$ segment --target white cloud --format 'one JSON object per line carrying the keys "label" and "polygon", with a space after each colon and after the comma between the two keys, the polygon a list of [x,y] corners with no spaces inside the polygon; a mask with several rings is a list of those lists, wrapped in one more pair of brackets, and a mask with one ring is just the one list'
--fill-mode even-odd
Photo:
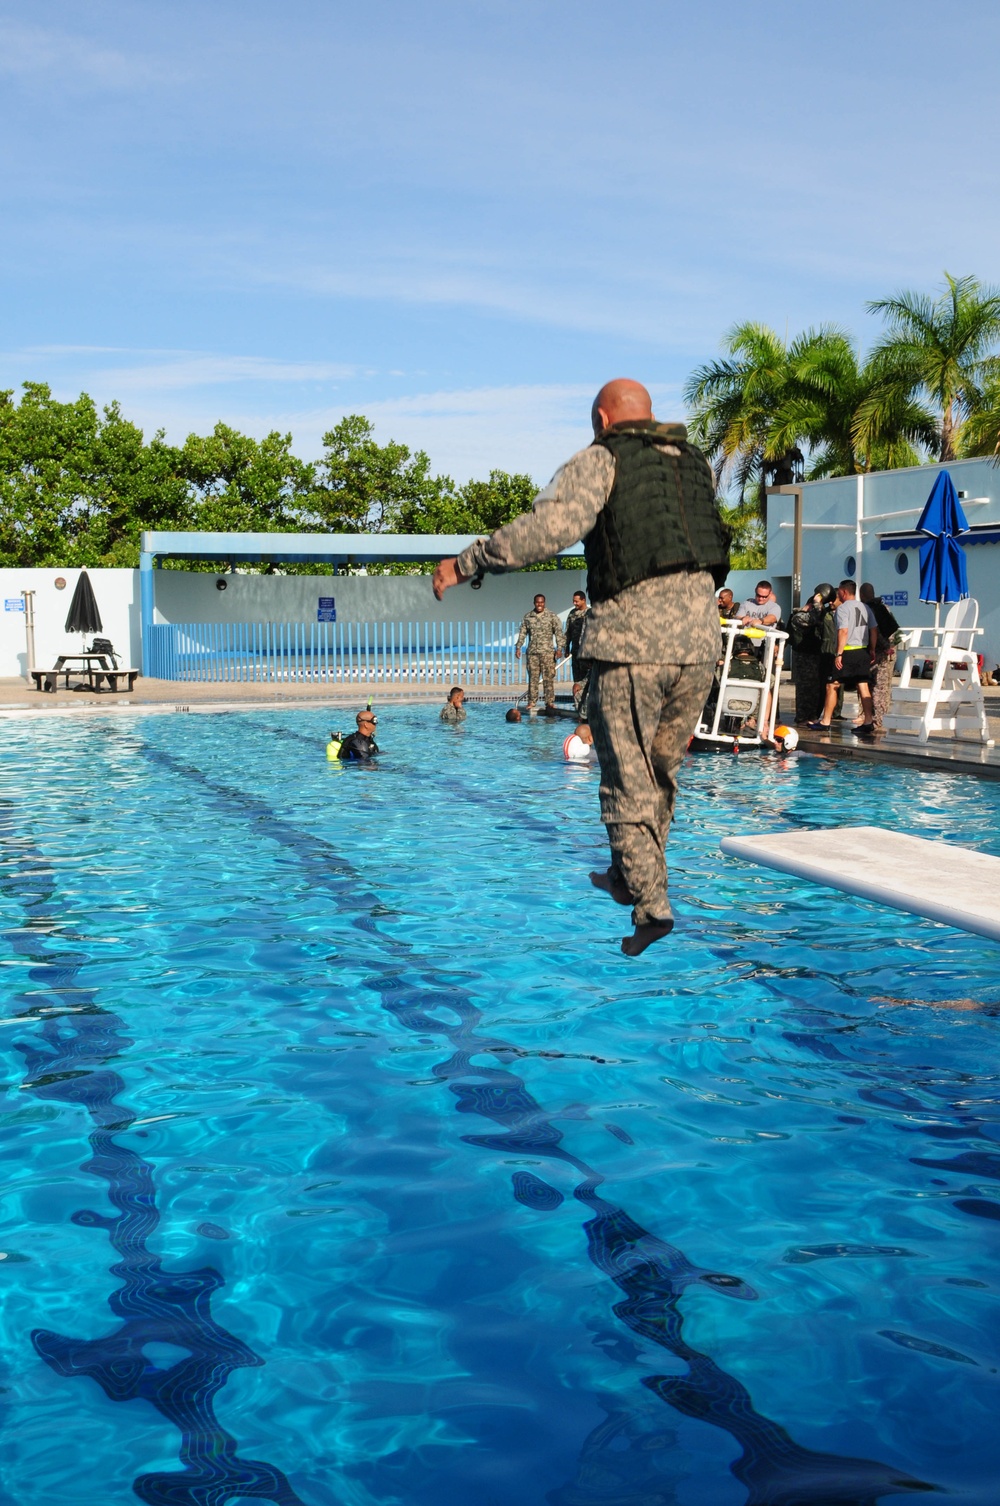
{"label": "white cloud", "polygon": [[[597,381],[587,384],[526,385],[437,391],[300,412],[271,413],[257,424],[293,433],[297,451],[306,458],[321,454],[323,434],[348,413],[360,411],[373,422],[380,443],[391,438],[428,453],[434,470],[462,482],[473,477],[485,478],[493,468],[530,474],[539,483],[546,481],[560,464],[591,441],[590,406],[598,385]],[[680,415],[681,409],[677,388],[653,388],[654,407],[665,417]],[[241,422],[254,433],[253,420],[245,418]]]}
{"label": "white cloud", "polygon": [[333,382],[351,378],[358,369],[348,365],[320,362],[293,362],[253,356],[228,356],[192,353],[177,353],[174,358],[130,366],[116,366],[94,373],[94,380],[113,380],[123,401],[129,392],[174,390],[252,382],[261,383]]}
{"label": "white cloud", "polygon": [[85,38],[55,29],[0,22],[0,72],[29,79],[41,76],[57,77],[62,81],[69,79],[107,89],[131,89],[163,77],[163,69],[150,58],[131,57],[116,49],[94,45]]}

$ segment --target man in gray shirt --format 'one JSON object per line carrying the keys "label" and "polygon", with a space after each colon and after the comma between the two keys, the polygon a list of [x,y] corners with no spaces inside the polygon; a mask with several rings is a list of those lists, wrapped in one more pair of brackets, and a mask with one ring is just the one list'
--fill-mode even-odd
{"label": "man in gray shirt", "polygon": [[757,583],[753,597],[743,602],[736,613],[745,627],[757,627],[762,628],[776,625],[780,619],[780,607],[774,595],[770,581],[763,580]]}
{"label": "man in gray shirt", "polygon": [[837,632],[837,649],[832,672],[828,679],[822,718],[809,724],[813,730],[829,730],[840,687],[856,689],[863,720],[861,724],[853,729],[856,736],[869,737],[874,736],[873,705],[869,685],[878,637],[877,623],[871,607],[857,601],[855,581],[844,579],[838,587],[835,620]]}
{"label": "man in gray shirt", "polygon": [[655,422],[647,390],[634,381],[618,380],[604,386],[592,406],[595,443],[571,458],[536,498],[530,511],[436,567],[433,590],[438,597],[481,570],[500,572],[544,560],[584,539],[591,607],[579,647],[592,666],[589,715],[601,769],[600,803],[613,860],[607,872],[591,874],[591,881],[619,903],[632,905],[634,935],[623,938],[622,951],[635,957],[673,928],[664,851],[677,792],[677,774],[708,692],[720,650],[720,629],[714,586],[726,578],[729,551],[715,504],[714,479],[705,458],[688,442],[684,426]]}

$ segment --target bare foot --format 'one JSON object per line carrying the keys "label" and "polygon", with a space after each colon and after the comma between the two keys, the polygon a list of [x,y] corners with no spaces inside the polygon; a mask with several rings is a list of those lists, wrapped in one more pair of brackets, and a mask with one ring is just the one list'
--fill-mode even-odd
{"label": "bare foot", "polygon": [[653,943],[669,935],[675,925],[673,919],[666,921],[659,921],[636,925],[633,935],[622,939],[621,950],[625,955],[635,957],[640,955]]}
{"label": "bare foot", "polygon": [[589,877],[593,886],[607,893],[618,903],[625,906],[631,906],[633,902],[632,895],[624,881],[614,869],[609,868],[605,873],[591,871]]}

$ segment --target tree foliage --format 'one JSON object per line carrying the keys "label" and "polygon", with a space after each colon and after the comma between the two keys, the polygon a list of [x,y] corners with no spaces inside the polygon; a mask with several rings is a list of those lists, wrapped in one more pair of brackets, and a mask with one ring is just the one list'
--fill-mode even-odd
{"label": "tree foliage", "polygon": [[868,309],[885,317],[888,333],[872,352],[871,361],[882,380],[883,389],[899,401],[924,394],[934,404],[938,428],[931,448],[937,459],[948,462],[958,456],[963,422],[983,411],[983,380],[996,370],[994,349],[1000,337],[1000,289],[984,287],[974,277],[955,278],[945,272],[945,290],[936,298],[910,291],[869,303]]}
{"label": "tree foliage", "polygon": [[[100,411],[86,393],[69,402],[58,401],[44,383],[26,382],[20,396],[0,391],[0,566],[135,566],[143,529],[485,534],[530,508],[536,488],[530,476],[491,470],[487,479],[456,485],[449,476],[434,474],[428,455],[391,439],[382,443],[366,416],[349,414],[324,435],[321,459],[307,463],[293,454],[291,435],[273,432],[258,440],[220,422],[207,436],[191,435],[178,447],[160,430],[147,439],[114,402]],[[936,297],[906,291],[867,305],[885,320],[885,332],[866,357],[845,331],[826,324],[786,340],[764,324],[746,320],[728,331],[720,358],[696,368],[685,389],[693,437],[715,466],[721,511],[734,532],[734,562],[751,569],[764,564],[765,489],[797,479],[844,475],[971,455],[1000,455],[1000,290],[945,273],[945,287]]]}
{"label": "tree foliage", "polygon": [[1000,454],[1000,293],[968,278],[946,276],[945,292],[935,298],[908,292],[867,305],[886,319],[886,333],[865,358],[849,335],[832,325],[807,330],[788,343],[765,324],[738,323],[724,338],[722,358],[697,368],[686,386],[693,438],[705,449],[727,494],[722,508],[735,533],[734,556],[751,568],[764,563],[765,492],[769,485],[916,465],[928,458],[948,460],[959,454]]}
{"label": "tree foliage", "polygon": [[319,525],[330,532],[405,531],[398,526],[401,518],[433,504],[436,498],[453,487],[449,477],[433,477],[429,458],[423,450],[412,453],[406,445],[393,441],[381,445],[374,439],[374,425],[362,415],[348,415],[323,436],[324,454],[317,468],[317,483],[312,500],[312,511]]}

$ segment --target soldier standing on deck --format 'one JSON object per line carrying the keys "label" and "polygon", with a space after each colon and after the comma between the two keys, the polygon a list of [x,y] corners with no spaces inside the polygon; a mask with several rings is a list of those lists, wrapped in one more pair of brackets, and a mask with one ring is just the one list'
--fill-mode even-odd
{"label": "soldier standing on deck", "polygon": [[635,381],[616,380],[601,389],[592,408],[595,442],[566,463],[523,515],[436,567],[433,584],[436,597],[480,571],[502,572],[544,560],[584,539],[591,606],[580,647],[592,664],[589,716],[601,769],[600,802],[613,859],[607,872],[591,874],[591,881],[618,902],[633,906],[634,934],[623,938],[622,951],[635,957],[673,928],[664,851],[677,792],[677,773],[710,687],[721,646],[715,590],[729,570],[728,541],[717,509],[712,471],[681,425],[656,423],[647,390]]}
{"label": "soldier standing on deck", "polygon": [[544,595],[539,594],[534,597],[533,609],[524,616],[516,641],[515,657],[519,659],[524,641],[528,639],[527,665],[528,673],[527,709],[531,711],[536,706],[539,683],[543,686],[546,713],[555,712],[555,674],[556,652],[553,644],[561,645],[563,638],[563,627],[557,615],[547,609]]}
{"label": "soldier standing on deck", "polygon": [[587,721],[589,692],[590,663],[580,654],[580,645],[588,611],[585,593],[577,590],[573,595],[573,605],[567,617],[565,632],[564,653],[572,658],[573,694],[577,713],[581,721]]}

